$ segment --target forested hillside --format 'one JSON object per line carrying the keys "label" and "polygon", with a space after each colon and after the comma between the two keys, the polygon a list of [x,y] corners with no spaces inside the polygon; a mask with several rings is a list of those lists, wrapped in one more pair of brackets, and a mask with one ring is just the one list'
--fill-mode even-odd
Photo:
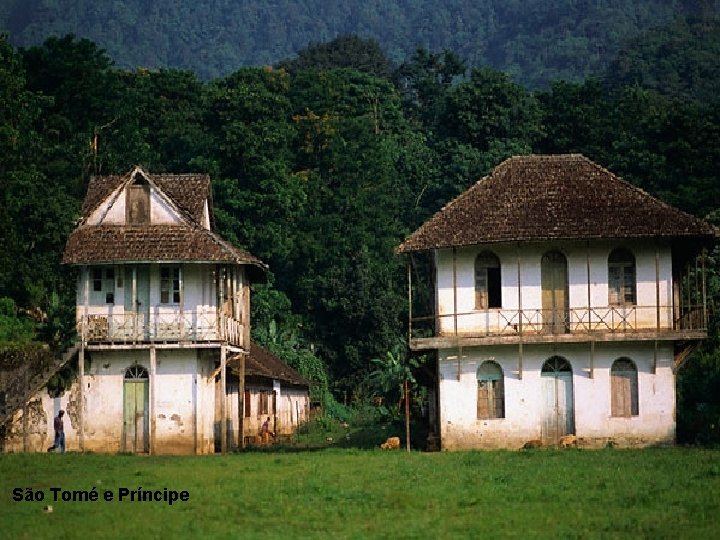
{"label": "forested hillside", "polygon": [[[18,50],[0,38],[0,300],[0,342],[36,339],[59,346],[72,330],[75,281],[72,269],[59,266],[64,243],[75,222],[90,174],[125,173],[137,163],[154,172],[209,172],[213,178],[217,225],[222,234],[267,262],[271,269],[270,283],[253,289],[253,337],[337,396],[352,396],[373,366],[371,360],[404,350],[407,308],[405,263],[393,250],[422,221],[504,159],[513,154],[579,152],[653,194],[689,212],[720,224],[720,103],[671,98],[638,85],[610,87],[599,80],[557,81],[544,91],[532,92],[498,70],[467,68],[456,54],[421,50],[384,77],[351,69],[312,69],[312,62],[291,69],[245,68],[205,83],[190,71],[115,69],[111,58],[90,41],[67,37],[49,39],[41,46]],[[720,408],[717,330],[691,366],[699,366],[692,392],[679,394],[705,434],[713,431]],[[718,305],[720,282],[713,262],[708,294]],[[44,314],[34,325],[23,313]],[[332,57],[334,43],[324,51]]]}
{"label": "forested hillside", "polygon": [[230,1],[206,0],[96,2],[88,0],[5,0],[0,7],[0,28],[8,31],[15,46],[40,45],[49,35],[62,36],[70,33],[91,39],[110,54],[120,67],[174,68],[189,69],[205,80],[228,74],[243,66],[272,65],[295,54],[309,44],[323,42],[351,32],[377,41],[391,60],[400,64],[419,47],[432,51],[452,50],[474,67],[490,67],[510,73],[516,81],[531,88],[545,87],[552,80],[580,80],[604,70],[624,43],[652,28],[668,24],[675,16],[718,14],[719,0],[485,0],[448,0],[441,2],[422,0],[352,0],[332,3],[324,0]]}

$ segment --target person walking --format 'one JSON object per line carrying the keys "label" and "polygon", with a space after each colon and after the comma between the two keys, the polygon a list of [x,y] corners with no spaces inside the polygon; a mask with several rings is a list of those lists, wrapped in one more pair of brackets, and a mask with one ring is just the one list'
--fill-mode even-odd
{"label": "person walking", "polygon": [[60,410],[57,415],[54,419],[54,442],[53,446],[49,447],[47,451],[50,452],[57,450],[61,453],[65,453],[65,446],[64,423],[63,418],[64,414],[64,410]]}

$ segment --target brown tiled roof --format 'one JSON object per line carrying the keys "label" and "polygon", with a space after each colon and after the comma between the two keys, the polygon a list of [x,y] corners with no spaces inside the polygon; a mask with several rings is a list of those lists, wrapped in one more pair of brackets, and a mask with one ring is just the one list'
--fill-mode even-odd
{"label": "brown tiled roof", "polygon": [[[276,356],[266,349],[254,343],[251,343],[250,354],[246,357],[245,372],[246,376],[255,376],[276,379],[292,384],[302,386],[309,386],[310,382],[294,369],[284,363]],[[230,360],[234,362],[235,358]]]}
{"label": "brown tiled roof", "polygon": [[437,248],[509,241],[524,241],[558,239],[681,237],[711,240],[718,237],[718,230],[703,221],[668,205],[620,178],[580,154],[565,155],[536,155],[512,157],[503,162],[490,173],[444,207],[405,240],[396,250],[401,253],[427,250]]}
{"label": "brown tiled roof", "polygon": [[149,180],[159,187],[183,213],[198,224],[202,222],[205,200],[208,200],[209,209],[212,210],[211,186],[210,177],[206,174],[150,174],[138,166],[125,175],[95,176],[91,177],[82,210],[83,217],[87,218],[114,190],[129,180],[132,173],[138,170]]}
{"label": "brown tiled roof", "polygon": [[128,226],[108,225],[91,226],[85,225],[77,228],[71,235],[66,245],[63,261],[66,264],[89,264],[131,262],[179,261],[226,262],[242,264],[253,264],[264,269],[264,264],[257,258],[223,240],[217,235],[203,228],[171,225]]}
{"label": "brown tiled roof", "polygon": [[[261,261],[242,249],[238,248],[201,226],[207,199],[208,209],[212,213],[210,176],[202,174],[150,174],[136,166],[128,175],[96,176],[91,179],[83,206],[83,220],[68,239],[63,257],[63,264],[92,264],[134,262],[220,262],[250,265],[257,270],[252,272],[251,280],[264,279],[264,271],[268,268]],[[185,216],[190,224],[134,225],[87,225],[85,221],[94,210],[118,188],[129,181],[136,169],[161,191]]]}

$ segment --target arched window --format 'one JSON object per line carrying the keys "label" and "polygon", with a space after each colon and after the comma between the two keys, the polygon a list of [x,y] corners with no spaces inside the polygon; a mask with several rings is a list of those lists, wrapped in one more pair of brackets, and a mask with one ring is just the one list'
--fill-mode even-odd
{"label": "arched window", "polygon": [[629,358],[618,358],[613,364],[611,370],[611,415],[614,417],[628,417],[639,415],[638,392],[638,375],[636,366]]}
{"label": "arched window", "polygon": [[146,369],[138,364],[134,364],[126,369],[125,375],[125,379],[133,380],[137,380],[148,379],[148,373]]}
{"label": "arched window", "polygon": [[502,308],[500,262],[497,256],[491,252],[486,251],[481,253],[476,257],[475,264],[475,309]]}
{"label": "arched window", "polygon": [[477,372],[477,419],[492,419],[505,417],[504,402],[504,381],[502,369],[496,362],[491,361],[487,361],[482,363]]}
{"label": "arched window", "polygon": [[617,248],[611,252],[608,258],[608,271],[609,305],[623,305],[627,304],[634,305],[636,302],[636,269],[635,258],[633,254],[627,250],[622,248]]}

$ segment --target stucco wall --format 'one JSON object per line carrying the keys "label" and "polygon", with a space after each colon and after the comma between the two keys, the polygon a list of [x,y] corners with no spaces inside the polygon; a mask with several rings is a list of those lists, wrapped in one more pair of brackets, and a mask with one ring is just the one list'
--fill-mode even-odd
{"label": "stucco wall", "polygon": [[[603,316],[609,324],[620,325],[619,316],[609,317],[601,308],[608,306],[608,256],[613,249],[621,247],[633,252],[636,260],[636,306],[627,310],[632,324],[640,328],[654,329],[656,325],[656,246],[651,242],[625,241],[621,242],[595,241],[588,248],[584,242],[563,242],[524,244],[520,247],[506,244],[484,245],[457,249],[454,272],[452,249],[438,250],[436,254],[437,276],[437,299],[441,333],[452,333],[454,329],[455,298],[453,284],[457,284],[457,324],[459,333],[477,332],[487,328],[494,333],[501,329],[513,333],[513,324],[519,324],[517,312],[520,307],[528,318],[541,320],[541,314],[533,315],[532,310],[542,310],[541,261],[543,254],[551,250],[559,250],[567,258],[569,309],[588,308],[588,288],[590,293],[590,307],[599,309],[592,316],[597,324]],[[502,309],[475,310],[474,263],[477,254],[490,249],[501,261]],[[670,247],[665,244],[658,244],[659,264],[660,324],[662,328],[672,328],[672,267]],[[521,307],[518,292],[518,257],[520,272]],[[583,313],[570,313],[580,325]],[[590,268],[588,287],[588,261]]]}
{"label": "stucco wall", "polygon": [[[191,349],[156,350],[156,374],[153,382],[148,381],[149,393],[147,420],[147,436],[151,437],[154,428],[154,452],[158,454],[185,454],[214,452],[214,419],[215,384],[212,375],[214,363],[210,354]],[[84,379],[84,449],[88,451],[113,453],[129,450],[125,442],[123,405],[125,373],[130,366],[138,364],[150,372],[150,351],[139,350],[97,351],[86,353],[86,373]],[[65,428],[67,451],[79,450],[77,402],[79,381],[77,381],[60,397],[52,399],[44,388],[30,401],[29,451],[44,451],[52,444],[53,434],[52,419],[61,408],[66,410]],[[23,451],[22,427],[22,412],[18,411],[11,424],[6,444],[7,451]]]}
{"label": "stucco wall", "polygon": [[[64,427],[67,451],[79,451],[77,404],[78,386],[77,380],[61,397],[51,397],[45,389],[40,390],[28,403],[28,424],[27,451],[34,452],[44,452],[53,444],[54,438],[53,420],[60,410],[66,411],[64,418]],[[5,452],[24,452],[23,425],[23,410],[18,410],[7,427],[7,433],[5,443]]]}
{"label": "stucco wall", "polygon": [[[675,432],[675,384],[671,367],[673,356],[672,345],[658,344],[656,373],[652,373],[654,347],[653,343],[595,343],[592,378],[590,344],[526,345],[523,350],[522,378],[519,377],[518,346],[471,347],[458,350],[442,350],[439,357],[440,421],[442,447],[449,449],[472,448],[520,448],[524,443],[541,437],[543,399],[540,379],[542,364],[553,355],[562,356],[571,363],[574,401],[575,434],[582,446],[603,446],[610,440],[619,446],[642,446],[673,443]],[[620,357],[628,357],[636,364],[638,373],[639,416],[627,418],[611,417],[610,371],[613,361]],[[477,420],[477,368],[486,360],[496,361],[503,369],[505,392],[505,419]]]}

